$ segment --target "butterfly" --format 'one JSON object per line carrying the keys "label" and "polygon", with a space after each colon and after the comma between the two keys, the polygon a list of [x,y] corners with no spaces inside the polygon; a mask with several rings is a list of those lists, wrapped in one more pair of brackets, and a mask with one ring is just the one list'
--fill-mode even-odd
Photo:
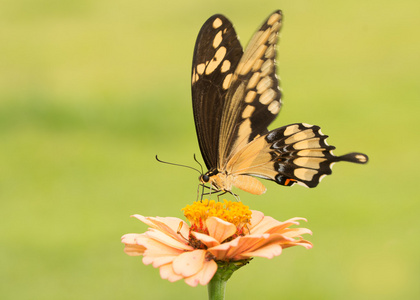
{"label": "butterfly", "polygon": [[351,153],[340,156],[333,155],[332,150],[336,148],[327,144],[326,140],[328,136],[323,134],[318,126],[301,123],[292,124],[269,131],[267,127],[278,116],[282,103],[282,94],[276,72],[276,46],[283,18],[281,10],[272,13],[253,36],[244,52],[231,22],[224,15],[217,14],[209,18],[202,27],[198,35],[193,56],[192,73],[192,98],[194,119],[200,150],[208,171],[200,176],[201,185],[209,184],[212,191],[232,193],[232,186],[253,194],[263,194],[267,189],[256,177],[273,181],[284,186],[291,186],[296,183],[311,188],[316,187],[322,178],[330,174],[332,165],[337,162],[344,161],[363,164],[368,161],[367,155],[360,153]]}

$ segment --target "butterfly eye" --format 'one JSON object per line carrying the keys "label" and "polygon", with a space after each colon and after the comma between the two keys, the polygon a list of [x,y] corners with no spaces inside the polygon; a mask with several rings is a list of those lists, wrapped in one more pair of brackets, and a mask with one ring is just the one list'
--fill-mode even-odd
{"label": "butterfly eye", "polygon": [[206,174],[205,174],[200,177],[202,178],[200,178],[202,182],[207,183],[209,180],[210,179],[208,175]]}

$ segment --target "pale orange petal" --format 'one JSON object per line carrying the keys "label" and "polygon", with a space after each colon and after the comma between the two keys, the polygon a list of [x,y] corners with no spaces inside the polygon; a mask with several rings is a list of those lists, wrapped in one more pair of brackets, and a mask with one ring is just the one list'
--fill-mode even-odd
{"label": "pale orange petal", "polygon": [[183,279],[184,277],[178,274],[177,274],[173,271],[173,267],[171,263],[169,264],[168,264],[161,266],[159,270],[161,278],[169,280],[170,282],[174,282],[178,280]]}
{"label": "pale orange petal", "polygon": [[262,212],[254,210],[251,210],[252,213],[251,218],[251,222],[249,228],[251,229],[258,225],[263,219],[264,218],[264,214]]}
{"label": "pale orange petal", "polygon": [[[138,219],[144,223],[157,230],[161,231],[177,240],[181,242],[184,240],[183,237],[188,237],[189,229],[188,224],[184,221],[178,218],[172,217],[145,217],[141,215],[136,214],[132,216]],[[180,234],[177,233],[179,229]]]}
{"label": "pale orange petal", "polygon": [[216,246],[220,244],[216,239],[206,234],[204,234],[196,232],[192,232],[190,233],[205,245],[209,248],[212,247]]}
{"label": "pale orange petal", "polygon": [[287,230],[283,230],[283,231],[281,234],[286,237],[292,237],[290,238],[297,237],[298,237],[302,235],[303,234],[311,234],[312,236],[312,231],[306,228],[288,228]]}
{"label": "pale orange petal", "polygon": [[152,263],[154,267],[159,267],[164,264],[171,262],[178,256],[185,252],[181,249],[177,249],[155,240],[149,240],[146,246],[146,249],[143,254],[144,255],[143,259],[143,263],[147,265]]}
{"label": "pale orange petal", "polygon": [[282,252],[282,247],[278,244],[271,244],[260,248],[253,251],[243,253],[239,256],[243,259],[253,257],[262,257],[270,259],[281,254]]}
{"label": "pale orange petal", "polygon": [[218,267],[216,262],[213,260],[206,260],[204,263],[203,268],[196,274],[185,279],[185,282],[189,285],[195,287],[199,283],[202,285],[207,285],[209,282],[213,277],[216,272]]}
{"label": "pale orange petal", "polygon": [[252,228],[250,230],[250,234],[253,235],[258,235],[263,234],[267,232],[271,229],[282,224],[282,223],[269,216],[264,216],[264,218],[257,224]]}
{"label": "pale orange petal", "polygon": [[126,234],[121,238],[121,242],[125,244],[139,245],[143,245],[144,242],[147,242],[148,238],[149,239],[144,233],[142,234],[138,234],[132,233],[134,234]]}
{"label": "pale orange petal", "polygon": [[292,225],[299,225],[299,224],[298,220],[301,220],[308,221],[304,218],[293,218],[281,223],[277,226],[275,226],[266,231],[268,233],[281,233],[285,230],[289,230],[286,228]]}
{"label": "pale orange petal", "polygon": [[122,236],[121,240],[125,245],[124,252],[130,256],[134,256],[143,255],[143,254],[146,249],[147,248],[137,242],[141,241],[144,241],[148,239],[144,234],[127,234],[123,236]]}
{"label": "pale orange petal", "polygon": [[175,260],[178,255],[171,256],[167,255],[163,256],[152,256],[144,255],[143,259],[142,260],[145,265],[153,264],[152,265],[153,267],[158,268],[169,263],[171,263]]}
{"label": "pale orange petal", "polygon": [[213,254],[216,258],[218,260],[232,259],[235,260],[241,259],[243,253],[254,252],[272,244],[276,244],[281,245],[288,242],[292,241],[294,239],[286,238],[278,234],[272,235],[268,234],[257,236],[247,236],[239,237],[231,241],[212,248],[209,248],[208,251]]}
{"label": "pale orange petal", "polygon": [[162,232],[153,228],[149,228],[149,230],[144,234],[151,239],[153,239],[161,242],[162,243],[175,248],[179,249],[188,250],[186,251],[194,249],[191,246],[187,245],[187,241],[184,240],[180,241],[175,239],[171,236],[169,236]]}
{"label": "pale orange petal", "polygon": [[136,239],[141,238],[145,235],[144,234],[130,233],[131,234],[126,234],[121,237],[122,244],[123,243],[128,244],[137,244]]}
{"label": "pale orange petal", "polygon": [[206,250],[195,250],[190,252],[184,252],[174,259],[173,264],[173,269],[175,273],[183,276],[184,277],[189,277],[199,272],[203,267],[205,260]]}
{"label": "pale orange petal", "polygon": [[235,225],[229,222],[228,222],[216,217],[211,217],[206,220],[206,225],[208,229],[209,233],[209,235],[216,239],[219,243],[223,242],[226,239],[232,236],[236,231],[237,230]]}
{"label": "pale orange petal", "polygon": [[300,240],[293,242],[282,244],[282,247],[283,249],[294,246],[302,246],[306,248],[307,249],[311,249],[313,246],[311,242],[307,241],[302,239],[303,240]]}

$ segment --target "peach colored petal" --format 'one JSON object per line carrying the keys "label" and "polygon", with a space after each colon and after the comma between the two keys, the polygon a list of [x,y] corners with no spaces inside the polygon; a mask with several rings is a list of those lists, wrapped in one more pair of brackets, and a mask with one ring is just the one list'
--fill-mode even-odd
{"label": "peach colored petal", "polygon": [[251,222],[249,228],[251,229],[258,225],[263,219],[264,218],[264,214],[262,212],[254,210],[251,210],[252,213],[251,218]]}
{"label": "peach colored petal", "polygon": [[185,279],[185,282],[189,285],[195,287],[199,283],[202,285],[207,285],[209,282],[213,277],[216,272],[218,267],[216,262],[213,260],[206,260],[204,263],[203,268],[196,274]]}
{"label": "peach colored petal", "polygon": [[211,217],[206,220],[206,225],[208,229],[209,233],[209,235],[216,239],[219,243],[223,242],[226,239],[232,236],[236,231],[237,230],[235,225],[229,222],[228,222],[216,217]]}
{"label": "peach colored petal", "polygon": [[282,233],[283,231],[288,229],[286,228],[292,225],[299,225],[298,219],[299,220],[301,220],[308,221],[304,218],[293,218],[284,222],[279,222],[281,223],[277,226],[275,226],[265,232],[272,233]]}
{"label": "peach colored petal", "polygon": [[302,246],[306,248],[307,249],[311,249],[313,246],[311,242],[307,241],[302,239],[294,242],[290,242],[288,243],[282,244],[282,247],[283,249],[294,246]]}
{"label": "peach colored petal", "polygon": [[262,257],[270,259],[281,254],[282,252],[282,247],[278,244],[273,244],[257,249],[254,251],[246,252],[241,254],[240,256],[244,258],[257,257]]}
{"label": "peach colored petal", "polygon": [[148,228],[150,229],[144,234],[151,239],[155,240],[172,247],[179,249],[187,250],[191,250],[193,249],[191,246],[187,245],[185,240],[184,239],[181,243],[180,241],[175,239],[171,236],[169,236],[162,232],[158,230],[152,228]]}
{"label": "peach colored petal", "polygon": [[136,239],[143,236],[145,234],[129,233],[131,234],[126,234],[121,237],[121,241],[124,243],[132,244],[136,244]]}
{"label": "peach colored petal", "polygon": [[160,271],[160,275],[162,279],[166,279],[170,281],[170,282],[174,282],[178,280],[183,279],[184,277],[178,274],[177,274],[173,271],[173,267],[172,264],[168,264],[161,266],[159,270]]}
{"label": "peach colored petal", "polygon": [[176,274],[180,274],[184,277],[189,277],[199,272],[203,267],[205,260],[206,250],[195,250],[190,252],[184,252],[174,259],[173,264],[173,269]]}
{"label": "peach colored petal", "polygon": [[[188,237],[189,229],[188,224],[184,221],[178,218],[172,217],[146,217],[136,214],[131,217],[134,217],[153,228],[163,232],[168,235],[181,242],[183,241],[183,237]],[[178,229],[180,233],[178,234]],[[179,225],[182,224],[182,226]]]}
{"label": "peach colored petal", "polygon": [[143,263],[147,265],[152,263],[154,267],[159,267],[164,264],[171,262],[178,256],[185,252],[181,249],[177,249],[155,240],[149,240],[146,245],[146,249],[144,252]]}
{"label": "peach colored petal", "polygon": [[142,243],[147,241],[149,239],[144,233],[142,234],[138,234],[134,233],[132,234],[126,234],[121,238],[121,242],[125,244],[138,245],[142,245]]}
{"label": "peach colored petal", "polygon": [[232,258],[234,259],[242,254],[241,253],[254,251],[261,247],[262,247],[267,244],[274,238],[267,234],[263,235],[258,237],[250,236],[245,236],[237,239],[237,243],[232,243],[232,247],[227,251],[227,257]]}
{"label": "peach colored petal", "polygon": [[281,225],[282,223],[269,216],[264,216],[264,218],[256,225],[252,228],[250,230],[250,234],[253,235],[258,235],[263,234],[270,230],[272,228]]}
{"label": "peach colored petal", "polygon": [[219,260],[230,259],[236,260],[237,259],[243,259],[242,255],[243,253],[254,252],[259,249],[267,246],[271,244],[277,244],[281,246],[283,243],[293,241],[293,239],[286,238],[281,235],[277,234],[269,235],[271,234],[266,234],[258,236],[247,236],[239,237],[231,241],[209,249],[207,250],[211,253]]}
{"label": "peach colored petal", "polygon": [[121,240],[125,245],[124,252],[130,256],[134,256],[143,255],[143,254],[146,249],[143,245],[139,245],[137,241],[143,240],[148,238],[143,235],[145,234],[127,234],[123,236],[122,236]]}
{"label": "peach colored petal", "polygon": [[172,263],[175,259],[177,256],[178,255],[168,256],[170,255],[160,256],[150,256],[144,255],[143,259],[142,260],[145,265],[153,264],[151,265],[155,268],[158,268],[165,264]]}
{"label": "peach colored petal", "polygon": [[216,239],[208,235],[196,232],[192,232],[190,233],[205,245],[209,248],[212,247],[216,246],[220,244]]}
{"label": "peach colored petal", "polygon": [[300,236],[303,234],[311,234],[312,236],[312,231],[306,228],[289,228],[285,230],[283,230],[283,232],[281,234],[286,237],[291,237],[291,238],[295,237],[299,237]]}

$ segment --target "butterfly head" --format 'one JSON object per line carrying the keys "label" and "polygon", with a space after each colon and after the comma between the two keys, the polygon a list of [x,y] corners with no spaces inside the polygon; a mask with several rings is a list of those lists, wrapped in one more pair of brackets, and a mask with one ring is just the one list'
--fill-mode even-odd
{"label": "butterfly head", "polygon": [[200,175],[199,180],[201,183],[205,184],[210,182],[212,177],[220,173],[219,172],[217,169],[212,169],[210,170],[204,174]]}
{"label": "butterfly head", "polygon": [[204,184],[209,182],[210,178],[209,175],[205,174],[201,175],[200,174],[199,181]]}
{"label": "butterfly head", "polygon": [[203,184],[210,184],[211,188],[215,190],[216,191],[229,191],[231,190],[231,186],[228,181],[227,176],[227,174],[223,173],[216,169],[212,169],[207,172],[199,177],[199,181]]}

